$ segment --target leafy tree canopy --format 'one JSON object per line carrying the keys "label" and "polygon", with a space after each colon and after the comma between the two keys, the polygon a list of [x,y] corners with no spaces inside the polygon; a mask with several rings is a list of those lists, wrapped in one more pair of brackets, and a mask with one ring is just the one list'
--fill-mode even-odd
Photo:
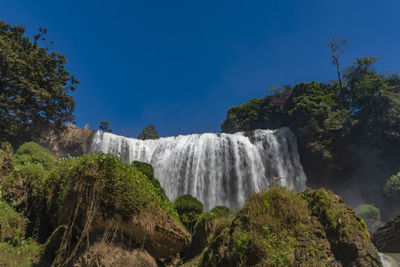
{"label": "leafy tree canopy", "polygon": [[112,132],[112,128],[110,126],[110,122],[105,120],[101,121],[100,120],[100,124],[99,129],[104,132]]}
{"label": "leafy tree canopy", "polygon": [[159,137],[159,136],[155,127],[151,124],[150,124],[144,128],[141,133],[139,133],[138,139],[146,140],[147,139],[158,139]]}
{"label": "leafy tree canopy", "polygon": [[67,62],[65,57],[51,48],[52,42],[48,44],[45,37],[46,29],[40,29],[38,34],[31,39],[25,36],[25,26],[12,26],[0,20],[0,141],[10,141],[15,146],[27,141],[34,139],[45,129],[61,130],[66,123],[74,120],[73,112],[75,103],[70,93],[75,90],[75,85],[79,83],[65,68]]}

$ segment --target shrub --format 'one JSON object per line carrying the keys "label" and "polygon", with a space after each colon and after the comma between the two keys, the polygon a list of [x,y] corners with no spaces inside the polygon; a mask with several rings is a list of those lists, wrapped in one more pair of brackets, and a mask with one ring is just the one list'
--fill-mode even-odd
{"label": "shrub", "polygon": [[0,201],[0,242],[8,242],[11,244],[18,245],[24,237],[26,223],[25,219],[10,206],[4,201]]}
{"label": "shrub", "polygon": [[28,142],[20,146],[16,152],[15,160],[17,164],[36,163],[40,163],[48,170],[55,166],[58,162],[58,158],[49,150],[33,142]]}
{"label": "shrub", "polygon": [[365,220],[380,220],[380,213],[379,209],[372,204],[361,204],[355,208],[356,215],[364,219]]}
{"label": "shrub", "polygon": [[163,200],[168,200],[168,198],[165,192],[164,188],[162,188],[159,181],[154,176],[154,170],[151,164],[143,162],[138,161],[134,161],[130,164],[134,167],[140,171],[147,177],[154,187],[158,190],[160,195],[165,199]]}
{"label": "shrub", "polygon": [[177,211],[182,222],[189,232],[193,233],[193,228],[198,218],[203,211],[203,204],[198,200],[194,197],[188,194],[179,197],[175,200],[174,205]]}
{"label": "shrub", "polygon": [[215,231],[221,227],[223,227],[228,218],[232,213],[230,209],[224,206],[217,206],[211,210],[207,212],[202,213],[199,217],[194,227],[191,245],[189,249],[185,254],[185,258],[192,258],[200,254],[207,245],[209,241],[212,237]]}
{"label": "shrub", "polygon": [[39,259],[40,255],[43,251],[42,246],[37,243],[33,241],[26,242],[26,244],[16,247],[8,243],[0,243],[0,266],[35,266]]}
{"label": "shrub", "polygon": [[400,172],[396,174],[391,176],[386,182],[383,187],[385,195],[388,197],[391,197],[393,193],[400,193]]}

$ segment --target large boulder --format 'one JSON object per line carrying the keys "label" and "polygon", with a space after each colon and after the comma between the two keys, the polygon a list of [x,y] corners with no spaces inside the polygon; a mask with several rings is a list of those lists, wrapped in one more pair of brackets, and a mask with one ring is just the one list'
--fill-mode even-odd
{"label": "large boulder", "polygon": [[115,245],[111,243],[101,242],[97,242],[89,247],[85,252],[77,261],[74,265],[75,267],[84,266],[101,266],[105,267],[122,266],[129,266],[152,267],[156,267],[158,266],[155,259],[149,255],[147,251],[139,249],[135,249],[131,250]]}
{"label": "large boulder", "polygon": [[249,198],[242,209],[238,210],[226,225],[218,230],[203,253],[200,266],[339,266],[382,266],[377,251],[369,239],[369,235],[364,222],[356,216],[352,210],[344,204],[340,197],[324,190],[308,191],[300,194],[278,187],[254,195]]}
{"label": "large boulder", "polygon": [[381,266],[379,258],[378,252],[370,240],[370,236],[365,223],[361,218],[357,217],[354,211],[346,205],[341,197],[323,189],[318,190],[306,190],[301,197],[307,201],[309,210],[311,215],[316,217],[324,229],[327,239],[331,246],[331,250],[337,260],[341,262],[345,266]]}
{"label": "large boulder", "polygon": [[[85,249],[85,244],[100,239],[104,239],[110,242],[121,242],[129,248],[142,247],[148,251],[152,257],[159,259],[171,257],[184,250],[190,244],[190,235],[181,224],[178,216],[169,200],[164,198],[159,189],[154,186],[144,174],[132,165],[123,162],[115,156],[100,154],[87,154],[80,157],[62,161],[50,174],[47,182],[49,214],[53,214],[51,222],[53,226],[66,225],[69,230],[64,232],[60,241],[59,249],[56,253],[56,260],[64,261],[68,259],[76,259],[78,252]],[[76,251],[77,255],[73,255]]]}
{"label": "large boulder", "polygon": [[400,215],[394,219],[390,221],[376,231],[372,237],[372,241],[378,249],[379,251],[389,253],[400,253]]}

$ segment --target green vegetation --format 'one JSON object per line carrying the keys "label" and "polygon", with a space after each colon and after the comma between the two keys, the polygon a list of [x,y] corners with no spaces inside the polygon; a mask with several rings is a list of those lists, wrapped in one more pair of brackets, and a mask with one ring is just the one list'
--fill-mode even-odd
{"label": "green vegetation", "polygon": [[20,146],[16,152],[16,156],[14,161],[18,164],[38,163],[42,164],[44,168],[48,170],[55,166],[58,162],[58,158],[49,150],[33,142],[28,142]]}
{"label": "green vegetation", "polygon": [[196,222],[200,215],[202,214],[203,210],[203,204],[193,196],[187,194],[179,197],[175,200],[174,205],[176,209],[183,224],[190,233],[193,233],[193,229]]}
{"label": "green vegetation", "polygon": [[25,230],[27,222],[26,219],[5,202],[0,200],[0,265],[11,266],[30,266],[34,263],[36,263],[41,252],[41,246],[31,239],[25,240]]}
{"label": "green vegetation", "polygon": [[362,218],[364,221],[369,220],[380,220],[381,218],[379,209],[377,208],[372,204],[361,204],[355,208],[356,215]]}
{"label": "green vegetation", "polygon": [[396,194],[400,195],[400,172],[396,174],[391,176],[385,183],[383,187],[385,195],[388,197],[390,197],[394,194]]}
{"label": "green vegetation", "polygon": [[8,242],[14,245],[19,245],[20,241],[24,236],[25,234],[26,220],[10,206],[4,201],[0,201],[0,242]]}
{"label": "green vegetation", "polygon": [[[101,197],[101,201],[105,207],[107,207],[108,213],[112,212],[122,214],[127,221],[131,216],[139,214],[145,210],[156,212],[159,208],[163,209],[172,215],[178,217],[172,205],[159,194],[159,190],[153,186],[147,177],[141,172],[134,167],[127,163],[122,162],[118,157],[102,154],[87,154],[77,158],[69,159],[61,162],[58,167],[54,168],[49,175],[47,186],[51,195],[57,196],[55,205],[59,212],[70,200],[80,196],[74,194],[88,190],[95,190]],[[74,192],[75,188],[79,188],[78,192]],[[60,214],[61,218],[67,215]]]}
{"label": "green vegetation", "polygon": [[37,266],[35,265],[39,260],[40,256],[43,250],[42,246],[37,243],[33,241],[31,241],[23,245],[15,247],[8,243],[0,243],[0,265],[5,266],[15,267],[24,266],[24,267],[31,266]]}
{"label": "green vegetation", "polygon": [[134,167],[141,172],[148,178],[151,183],[158,191],[160,195],[161,197],[162,195],[163,200],[168,200],[168,198],[165,192],[164,188],[162,188],[159,181],[154,176],[154,170],[151,164],[150,164],[143,162],[138,161],[134,161],[130,164]]}
{"label": "green vegetation", "polygon": [[377,253],[371,242],[364,222],[356,216],[352,210],[346,206],[341,198],[329,191],[323,190],[307,190],[303,193],[297,193],[281,187],[273,187],[268,190],[251,196],[242,208],[237,211],[222,224],[209,239],[208,245],[202,254],[201,266],[336,266],[339,262],[345,266],[371,266],[376,264]]}
{"label": "green vegetation", "polygon": [[151,124],[150,124],[144,128],[140,134],[139,132],[138,139],[144,140],[151,139],[158,139],[159,137],[158,133],[155,127]]}
{"label": "green vegetation", "polygon": [[204,248],[206,247],[213,237],[215,232],[222,227],[224,227],[226,222],[228,222],[228,217],[233,213],[230,209],[224,206],[217,206],[211,210],[207,212],[202,213],[197,220],[193,230],[192,242],[189,249],[185,254],[185,258],[189,259],[201,254]]}
{"label": "green vegetation", "polygon": [[329,264],[332,256],[324,244],[318,226],[311,223],[306,202],[296,193],[280,187],[275,187],[254,195],[249,198],[242,209],[238,210],[228,223],[217,231],[214,238],[203,253],[201,266],[281,266],[296,265],[313,266],[321,264]]}
{"label": "green vegetation", "polygon": [[112,132],[112,128],[110,126],[110,122],[105,120],[101,121],[100,120],[100,124],[99,129],[104,132]]}
{"label": "green vegetation", "polygon": [[[39,136],[43,129],[61,130],[66,123],[74,120],[73,112],[75,103],[70,93],[75,90],[75,86],[78,82],[65,68],[67,62],[64,56],[49,48],[45,38],[46,29],[40,29],[38,34],[31,39],[25,36],[25,28],[21,26],[11,26],[4,22],[0,21],[0,136],[0,141],[9,141],[15,146]],[[40,41],[45,46],[39,46]]]}

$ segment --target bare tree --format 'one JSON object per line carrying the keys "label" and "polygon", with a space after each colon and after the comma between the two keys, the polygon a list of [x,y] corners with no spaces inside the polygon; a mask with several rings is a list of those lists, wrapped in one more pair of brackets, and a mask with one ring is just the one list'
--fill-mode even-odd
{"label": "bare tree", "polygon": [[332,64],[337,66],[337,73],[338,77],[340,90],[341,92],[343,91],[343,87],[342,83],[340,67],[340,57],[343,51],[343,46],[347,44],[348,42],[348,40],[346,39],[342,39],[338,38],[335,36],[328,42],[328,46],[331,50],[332,56]]}

